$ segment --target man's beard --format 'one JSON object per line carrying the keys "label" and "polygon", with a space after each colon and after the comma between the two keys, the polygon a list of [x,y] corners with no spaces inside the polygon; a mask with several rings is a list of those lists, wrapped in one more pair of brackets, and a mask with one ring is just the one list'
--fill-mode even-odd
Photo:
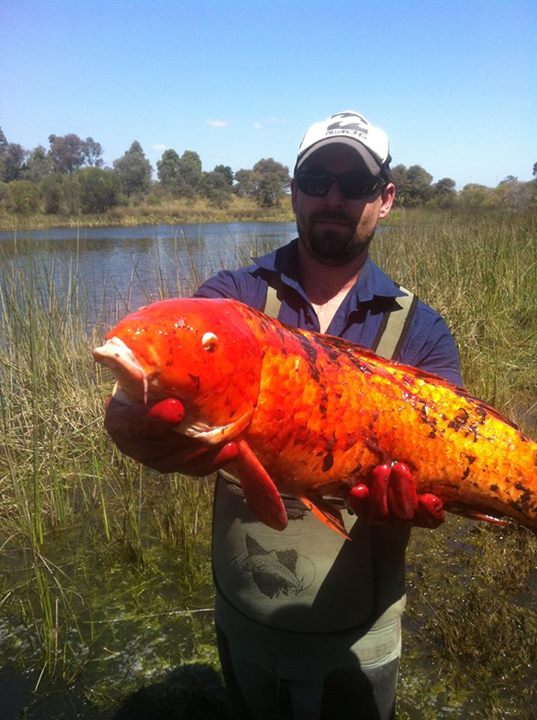
{"label": "man's beard", "polygon": [[[311,254],[322,263],[333,266],[339,266],[344,265],[352,261],[367,249],[374,235],[361,239],[355,236],[356,226],[342,213],[332,213],[322,212],[311,216],[307,232],[299,226],[299,232]],[[316,224],[317,220],[332,220],[342,224],[337,228],[329,228]]]}

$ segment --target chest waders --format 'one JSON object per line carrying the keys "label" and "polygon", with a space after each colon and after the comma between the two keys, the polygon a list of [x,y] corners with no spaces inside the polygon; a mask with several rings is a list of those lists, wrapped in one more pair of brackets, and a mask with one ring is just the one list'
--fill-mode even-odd
{"label": "chest waders", "polygon": [[[289,517],[289,526],[281,533],[262,525],[248,509],[236,478],[222,469],[217,480],[213,518],[212,560],[216,590],[216,629],[222,669],[227,684],[238,705],[246,703],[253,719],[288,718],[303,720],[355,717],[380,720],[392,719],[401,644],[401,616],[405,606],[404,557],[410,529],[366,525],[345,509],[341,513],[351,539],[350,543],[323,526],[293,498],[284,498]],[[414,315],[418,298],[403,288],[404,296],[393,298],[392,307],[386,311],[372,349],[387,359],[397,357]],[[277,319],[281,305],[277,287],[268,286],[264,314]],[[278,714],[286,704],[290,713]]]}

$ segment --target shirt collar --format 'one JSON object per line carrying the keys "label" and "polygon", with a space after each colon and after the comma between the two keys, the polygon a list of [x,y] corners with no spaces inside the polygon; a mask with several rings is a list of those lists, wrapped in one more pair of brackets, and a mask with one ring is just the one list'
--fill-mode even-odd
{"label": "shirt collar", "polygon": [[[359,303],[372,301],[375,296],[388,297],[399,297],[404,295],[393,280],[380,269],[369,257],[365,262],[357,282],[351,290],[348,297],[353,299],[351,303],[357,307]],[[279,273],[282,281],[289,285],[304,295],[304,292],[300,284],[298,274],[298,238],[286,245],[260,258],[254,258],[255,265],[262,269]]]}

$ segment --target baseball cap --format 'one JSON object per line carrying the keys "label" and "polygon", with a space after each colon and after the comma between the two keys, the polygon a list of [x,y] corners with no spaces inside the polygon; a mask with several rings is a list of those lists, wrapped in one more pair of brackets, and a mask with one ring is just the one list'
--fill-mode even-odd
{"label": "baseball cap", "polygon": [[332,144],[343,144],[349,146],[359,154],[369,172],[374,176],[384,175],[389,177],[389,165],[391,158],[389,151],[389,140],[387,134],[381,129],[374,126],[362,115],[354,111],[344,111],[330,116],[325,120],[313,124],[306,132],[299,148],[295,169],[295,173],[308,158],[320,148]]}

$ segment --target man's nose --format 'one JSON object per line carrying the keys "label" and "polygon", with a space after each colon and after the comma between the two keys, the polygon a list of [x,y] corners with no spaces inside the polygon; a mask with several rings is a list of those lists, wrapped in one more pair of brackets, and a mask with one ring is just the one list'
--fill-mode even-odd
{"label": "man's nose", "polygon": [[338,182],[334,178],[325,196],[324,195],[325,204],[330,205],[341,205],[345,203],[345,199],[341,193]]}

